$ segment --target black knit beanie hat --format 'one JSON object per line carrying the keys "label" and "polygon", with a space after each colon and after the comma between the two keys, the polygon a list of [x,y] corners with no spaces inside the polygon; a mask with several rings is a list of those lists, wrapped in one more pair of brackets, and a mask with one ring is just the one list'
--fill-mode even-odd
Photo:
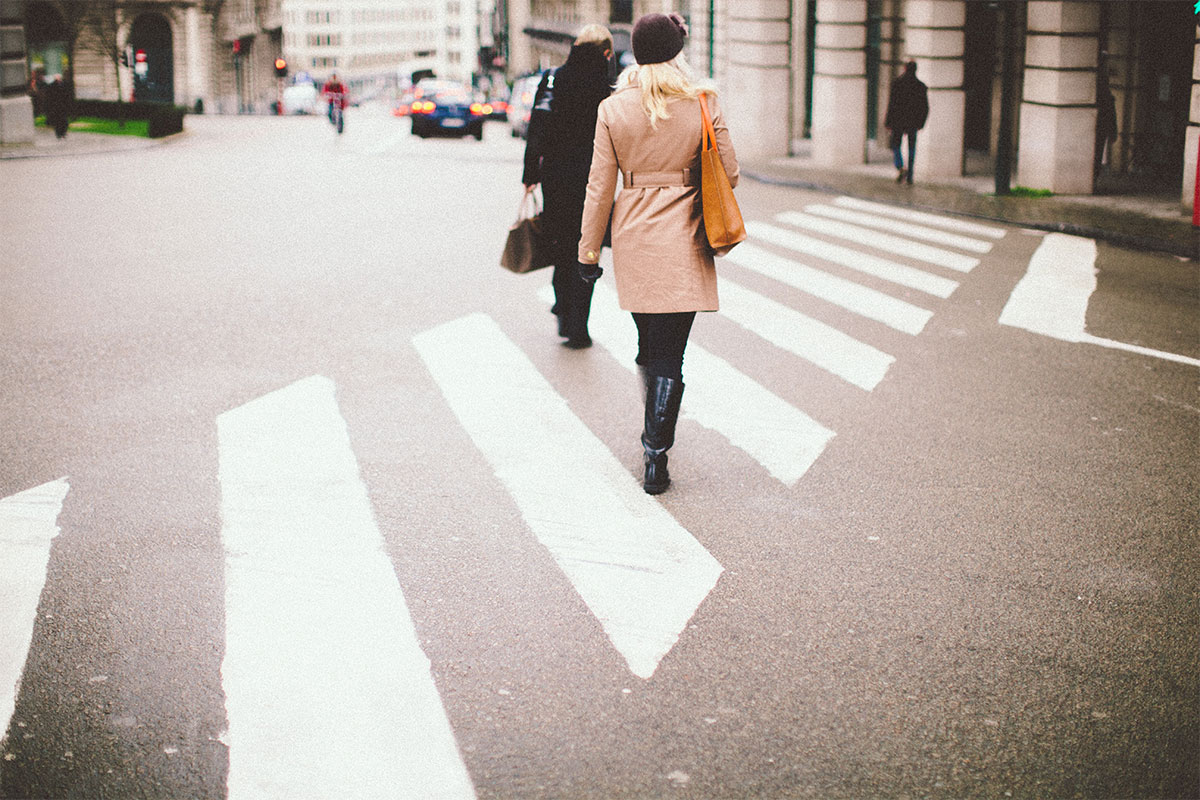
{"label": "black knit beanie hat", "polygon": [[685,21],[679,14],[652,13],[641,17],[634,26],[632,33],[632,49],[636,62],[641,65],[669,62],[682,50],[688,31]]}

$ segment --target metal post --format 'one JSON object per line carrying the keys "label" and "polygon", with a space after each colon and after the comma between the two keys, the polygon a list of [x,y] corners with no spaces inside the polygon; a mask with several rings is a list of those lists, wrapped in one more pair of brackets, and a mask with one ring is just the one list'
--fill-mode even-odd
{"label": "metal post", "polygon": [[1015,71],[1014,59],[1016,22],[1013,3],[999,3],[992,6],[1000,10],[1000,23],[1003,27],[1001,107],[995,164],[994,186],[996,195],[1008,195],[1010,191],[1013,141],[1012,130],[1014,113]]}

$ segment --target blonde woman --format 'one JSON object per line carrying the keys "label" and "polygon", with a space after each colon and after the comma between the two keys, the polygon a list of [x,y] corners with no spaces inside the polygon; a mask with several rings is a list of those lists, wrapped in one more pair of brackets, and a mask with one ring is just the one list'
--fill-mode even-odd
{"label": "blonde woman", "polygon": [[[578,256],[580,275],[593,282],[603,273],[597,262],[611,210],[613,267],[620,307],[631,312],[639,334],[638,364],[645,384],[644,430],[641,439],[645,454],[644,491],[658,495],[670,486],[666,452],[672,446],[684,386],[682,368],[684,351],[696,312],[718,310],[716,271],[703,227],[699,191],[702,119],[698,96],[705,91],[721,157],[732,184],[738,181],[738,163],[714,91],[694,84],[682,54],[687,29],[680,15],[651,14],[638,19],[631,37],[636,64],[621,74],[615,93],[599,105]],[[618,179],[622,181],[621,194],[613,201]]]}

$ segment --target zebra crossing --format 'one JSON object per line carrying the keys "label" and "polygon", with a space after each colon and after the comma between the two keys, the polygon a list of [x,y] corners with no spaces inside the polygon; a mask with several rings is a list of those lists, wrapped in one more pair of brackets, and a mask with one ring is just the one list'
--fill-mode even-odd
{"label": "zebra crossing", "polygon": [[[221,677],[226,700],[229,797],[307,797],[315,786],[337,786],[346,797],[474,797],[474,790],[381,534],[345,427],[334,380],[315,374],[222,414],[216,420],[225,578],[225,646]],[[633,677],[651,679],[726,569],[658,500],[643,493],[638,482],[491,315],[475,312],[417,333],[410,342],[453,415],[479,450],[533,535],[576,591]],[[725,262],[834,308],[915,337],[1005,232],[998,228],[846,198],[749,222],[750,240],[726,255]],[[741,368],[693,341],[688,348],[682,419],[714,431],[785,487],[795,487],[838,432],[764,386]],[[0,728],[11,720],[69,477],[0,500]],[[870,393],[886,379],[898,356],[722,273],[720,316],[781,352],[821,370],[853,394]],[[606,281],[597,286],[590,327],[598,355],[634,371],[636,331]],[[541,302],[550,302],[549,287],[541,287]],[[868,286],[846,275],[867,276]]]}

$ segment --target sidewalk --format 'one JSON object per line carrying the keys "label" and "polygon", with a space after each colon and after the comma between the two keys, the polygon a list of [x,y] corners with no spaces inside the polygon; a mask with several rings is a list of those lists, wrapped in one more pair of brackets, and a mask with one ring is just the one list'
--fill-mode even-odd
{"label": "sidewalk", "polygon": [[1005,222],[1034,229],[1062,232],[1097,239],[1132,249],[1160,251],[1200,260],[1200,233],[1192,227],[1190,215],[1176,197],[1133,195],[1087,195],[1038,198],[994,195],[994,179],[988,174],[909,186],[897,184],[889,152],[887,160],[873,158],[873,163],[835,169],[818,166],[806,155],[742,164],[742,175],[766,183],[847,195],[934,212],[947,212],[975,218]]}
{"label": "sidewalk", "polygon": [[46,127],[37,127],[33,144],[0,144],[0,160],[19,159],[58,156],[73,156],[132,151],[158,146],[174,138],[168,137],[153,139],[137,136],[127,136],[69,131],[64,139],[57,139],[53,131]]}

